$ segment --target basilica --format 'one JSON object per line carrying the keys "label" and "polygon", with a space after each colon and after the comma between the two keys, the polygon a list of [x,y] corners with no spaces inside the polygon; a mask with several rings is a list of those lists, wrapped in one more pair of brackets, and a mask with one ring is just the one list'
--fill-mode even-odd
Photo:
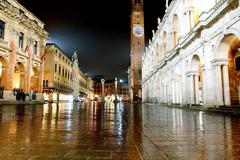
{"label": "basilica", "polygon": [[144,102],[186,105],[194,105],[208,107],[240,105],[240,5],[240,0],[172,0],[170,5],[166,4],[166,9],[164,17],[158,20],[158,26],[156,31],[153,31],[153,35],[142,58],[142,98]]}

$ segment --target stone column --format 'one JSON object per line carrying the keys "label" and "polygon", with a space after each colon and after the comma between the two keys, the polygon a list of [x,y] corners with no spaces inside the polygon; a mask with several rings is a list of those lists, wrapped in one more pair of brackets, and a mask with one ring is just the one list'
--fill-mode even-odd
{"label": "stone column", "polygon": [[223,67],[223,83],[224,89],[223,87],[224,93],[224,99],[225,105],[231,105],[230,96],[229,80],[228,68],[227,64],[224,64]]}
{"label": "stone column", "polygon": [[45,57],[41,58],[40,69],[39,78],[39,82],[38,91],[39,93],[43,93],[43,87],[44,73],[44,65],[45,61],[44,58]]}
{"label": "stone column", "polygon": [[157,80],[158,85],[157,94],[157,101],[159,104],[160,100],[160,87],[161,89],[159,80]]}
{"label": "stone column", "polygon": [[176,103],[176,86],[175,81],[176,80],[172,79],[172,103]]}
{"label": "stone column", "polygon": [[172,102],[172,80],[170,80],[169,83],[168,87],[169,86],[168,96],[169,95],[168,99],[168,103],[171,104]]}
{"label": "stone column", "polygon": [[179,84],[179,103],[182,104],[183,104],[183,101],[182,98],[183,100],[182,95],[182,84],[180,79]]}
{"label": "stone column", "polygon": [[117,86],[118,82],[116,77],[115,79],[115,98],[114,102],[118,102],[117,95]]}
{"label": "stone column", "polygon": [[103,79],[101,79],[102,87],[102,102],[106,101],[105,100],[104,97],[105,99],[104,94],[104,84],[105,80]]}
{"label": "stone column", "polygon": [[194,93],[194,76],[192,75],[191,74],[189,79],[190,81],[190,102],[191,104],[195,104]]}
{"label": "stone column", "polygon": [[202,67],[202,74],[203,78],[202,76],[203,83],[202,90],[202,101],[204,105],[206,102],[206,97],[207,83],[205,82],[207,82],[206,78],[205,67]]}
{"label": "stone column", "polygon": [[167,103],[168,91],[167,92],[168,86],[167,88],[167,84],[168,83],[164,84],[164,103]]}
{"label": "stone column", "polygon": [[13,88],[14,73],[15,63],[15,47],[14,40],[11,40],[10,43],[10,48],[11,50],[9,56],[9,65],[8,69],[7,76],[8,83],[6,83],[6,87],[5,90],[10,90],[10,92]]}
{"label": "stone column", "polygon": [[194,75],[195,81],[195,100],[196,104],[197,104],[201,103],[199,101],[199,75],[197,74]]}
{"label": "stone column", "polygon": [[175,84],[176,100],[176,102],[174,102],[179,104],[179,83],[178,79],[176,79]]}
{"label": "stone column", "polygon": [[223,102],[223,95],[222,80],[221,67],[220,65],[216,65],[216,86],[215,90],[216,94],[216,105],[221,105],[225,104]]}
{"label": "stone column", "polygon": [[[32,74],[31,76],[32,70],[33,59],[32,54],[30,48],[27,52],[29,60],[28,58],[28,62],[26,66],[28,67],[24,70],[26,71],[25,78],[25,86],[24,90],[25,92],[29,92],[30,90],[31,78]],[[31,44],[26,44],[29,45]]]}

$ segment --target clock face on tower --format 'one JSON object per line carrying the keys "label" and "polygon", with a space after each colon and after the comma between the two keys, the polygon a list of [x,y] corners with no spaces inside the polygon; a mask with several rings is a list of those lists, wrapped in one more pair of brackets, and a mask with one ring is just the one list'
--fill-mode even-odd
{"label": "clock face on tower", "polygon": [[133,32],[136,37],[140,37],[143,36],[144,32],[144,31],[143,27],[142,27],[138,25],[139,26],[137,26],[133,28]]}

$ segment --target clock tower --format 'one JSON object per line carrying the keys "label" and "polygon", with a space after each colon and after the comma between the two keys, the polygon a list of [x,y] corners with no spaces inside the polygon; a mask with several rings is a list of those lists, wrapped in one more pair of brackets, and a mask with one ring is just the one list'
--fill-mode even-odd
{"label": "clock tower", "polygon": [[143,0],[131,0],[132,2],[131,21],[131,63],[129,76],[130,80],[129,85],[130,83],[130,97],[132,101],[141,101],[142,95],[141,83],[142,79],[142,57],[145,50],[144,26],[144,7]]}

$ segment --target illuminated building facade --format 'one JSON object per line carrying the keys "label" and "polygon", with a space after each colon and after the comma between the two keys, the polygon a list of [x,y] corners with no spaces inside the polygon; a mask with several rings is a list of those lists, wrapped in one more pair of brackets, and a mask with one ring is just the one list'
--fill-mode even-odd
{"label": "illuminated building facade", "polygon": [[15,100],[16,98],[13,93],[12,89],[21,89],[25,92],[28,93],[32,90],[36,91],[37,95],[37,100],[41,100],[43,98],[42,94],[43,68],[44,61],[41,60],[44,54],[44,49],[45,41],[48,37],[48,33],[44,29],[44,23],[35,16],[15,0],[6,0],[4,1],[0,1],[0,88],[1,92],[0,99]]}
{"label": "illuminated building facade", "polygon": [[73,85],[76,81],[73,81],[73,76],[75,76],[73,73],[74,69],[72,68],[73,64],[71,60],[65,54],[56,44],[46,44],[45,55],[44,77],[43,84],[43,92],[46,94],[45,99],[46,99],[51,102],[62,100],[68,100],[74,98],[72,97],[73,89]]}
{"label": "illuminated building facade", "polygon": [[89,91],[87,84],[87,80],[88,81],[90,77],[88,77],[80,70],[79,65],[77,54],[77,52],[74,52],[71,59],[55,44],[53,43],[48,43],[50,44],[46,44],[45,57],[44,75],[43,86],[43,90],[45,94],[45,100],[47,100],[51,102],[62,101],[79,101],[81,97],[88,98],[90,98]]}
{"label": "illuminated building facade", "polygon": [[165,14],[162,20],[158,19],[158,28],[149,44],[143,57],[143,81],[142,85],[143,91],[143,100],[146,102],[152,102],[187,105],[188,104],[210,106],[220,106],[239,105],[240,101],[240,21],[239,12],[240,14],[239,0],[173,0],[167,9]]}

